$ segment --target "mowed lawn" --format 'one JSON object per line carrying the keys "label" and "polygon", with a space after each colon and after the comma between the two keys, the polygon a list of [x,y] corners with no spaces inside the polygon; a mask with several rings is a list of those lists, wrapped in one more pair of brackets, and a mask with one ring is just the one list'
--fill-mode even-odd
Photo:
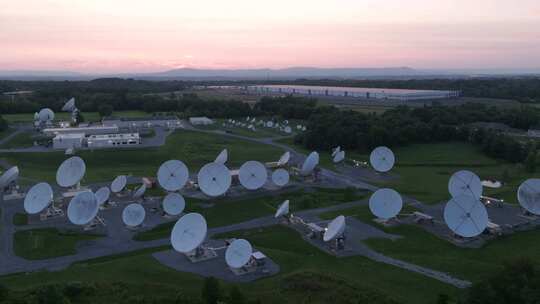
{"label": "mowed lawn", "polygon": [[15,135],[7,141],[0,145],[0,149],[24,148],[32,147],[35,140],[31,137],[34,133],[28,131],[24,131]]}
{"label": "mowed lawn", "polygon": [[[245,238],[281,266],[279,275],[249,283],[243,283],[238,285],[249,299],[260,299],[262,303],[299,303],[303,299],[310,298],[309,303],[338,303],[348,300],[358,299],[357,294],[370,294],[368,303],[384,303],[377,297],[389,297],[403,303],[426,304],[435,302],[439,293],[447,294],[455,299],[460,291],[450,286],[429,278],[394,267],[372,261],[362,257],[336,258],[320,251],[303,240],[297,232],[281,226],[275,226],[248,231],[240,231],[229,233],[227,237]],[[202,285],[202,278],[194,274],[175,271],[160,264],[150,255],[152,251],[165,249],[160,248],[126,254],[115,257],[103,258],[75,264],[64,270],[53,272],[37,272],[0,277],[0,283],[20,291],[43,284],[44,282],[51,283],[76,281],[103,284],[123,283],[122,288],[140,296],[155,294],[174,296],[180,292],[199,299]],[[233,285],[222,281],[222,287],[227,290]]]}
{"label": "mowed lawn", "polygon": [[[227,164],[230,169],[237,168],[244,162],[248,160],[271,161],[277,161],[282,153],[280,149],[266,145],[223,136],[192,131],[178,130],[168,137],[165,145],[158,148],[106,150],[84,151],[80,150],[77,154],[85,160],[87,171],[83,183],[112,180],[116,176],[122,174],[131,174],[137,176],[154,176],[162,162],[171,159],[178,159],[186,163],[191,173],[196,173],[205,164],[214,160],[217,155],[222,149],[227,148],[229,152],[229,160]],[[11,164],[19,166],[22,176],[50,182],[54,182],[57,168],[67,157],[63,152],[51,152],[49,153],[6,153],[0,154],[0,159],[4,159]]]}

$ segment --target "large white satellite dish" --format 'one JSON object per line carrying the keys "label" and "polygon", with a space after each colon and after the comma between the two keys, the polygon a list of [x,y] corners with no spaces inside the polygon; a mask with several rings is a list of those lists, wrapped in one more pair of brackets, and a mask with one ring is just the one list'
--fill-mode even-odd
{"label": "large white satellite dish", "polygon": [[240,167],[239,172],[239,181],[246,189],[251,190],[255,190],[261,188],[265,183],[267,179],[267,172],[265,166],[261,163],[257,161],[247,161]]}
{"label": "large white satellite dish", "polygon": [[207,164],[201,168],[198,174],[198,181],[200,189],[207,195],[215,197],[224,194],[229,188],[231,184],[231,175],[229,169],[225,165],[216,163],[215,162]]}
{"label": "large white satellite dish", "polygon": [[85,225],[91,222],[96,216],[98,212],[99,208],[95,195],[90,191],[85,191],[77,194],[70,202],[67,210],[68,218],[70,222],[76,225]]}
{"label": "large white satellite dish", "polygon": [[289,162],[290,158],[290,152],[288,151],[281,156],[278,162],[279,167],[280,166],[284,166],[285,165]]}
{"label": "large white satellite dish", "polygon": [[290,126],[286,126],[284,129],[284,132],[288,134],[292,133],[292,130]]}
{"label": "large white satellite dish", "polygon": [[111,191],[114,193],[118,193],[122,191],[125,187],[127,183],[127,178],[125,175],[122,175],[118,176],[112,181],[111,186]]}
{"label": "large white satellite dish", "polygon": [[181,195],[177,193],[169,193],[163,200],[162,205],[163,209],[168,215],[175,216],[179,215],[184,211],[185,207],[185,200],[182,195]]}
{"label": "large white satellite dish", "polygon": [[143,222],[145,218],[146,214],[144,207],[140,204],[136,203],[132,203],[125,207],[122,213],[122,217],[123,223],[127,226],[131,227],[135,227],[141,225]]}
{"label": "large white satellite dish", "polygon": [[177,160],[168,160],[161,165],[158,171],[157,176],[160,186],[164,189],[168,191],[175,191],[179,190],[184,187],[189,178],[189,174],[187,166],[181,161]]}
{"label": "large white satellite dish", "polygon": [[339,146],[338,146],[332,150],[332,152],[331,156],[334,157],[335,157],[336,154],[341,151],[341,147]]}
{"label": "large white satellite dish", "polygon": [[53,191],[51,187],[48,183],[42,182],[33,186],[28,192],[24,200],[24,207],[25,211],[29,214],[36,214],[42,211],[50,205],[53,199]]}
{"label": "large white satellite dish", "polygon": [[95,193],[96,198],[99,206],[103,205],[104,203],[108,201],[111,192],[108,187],[104,186],[104,187],[99,188]]}
{"label": "large white satellite dish", "polygon": [[446,205],[444,211],[444,219],[449,228],[456,234],[465,237],[473,237],[482,233],[488,225],[488,214],[486,208],[479,200],[479,199],[469,195],[460,195],[452,198]]}
{"label": "large white satellite dish", "polygon": [[81,158],[77,156],[73,156],[63,162],[60,166],[57,171],[56,178],[57,184],[62,187],[70,187],[76,185],[83,177],[86,171],[86,167],[85,163]]}
{"label": "large white satellite dish", "polygon": [[2,188],[6,187],[10,184],[18,179],[19,175],[19,170],[17,166],[14,166],[4,172],[0,177],[0,190],[1,192]]}
{"label": "large white satellite dish", "polygon": [[147,188],[146,186],[147,185],[143,183],[135,192],[133,195],[134,198],[138,198],[142,197],[145,193]]}
{"label": "large white satellite dish", "polygon": [[288,171],[284,169],[280,168],[279,168],[272,173],[272,182],[276,185],[282,187],[280,186],[285,186],[289,181],[290,177]]}
{"label": "large white satellite dish", "polygon": [[318,164],[319,162],[319,155],[316,151],[312,151],[305,160],[302,166],[300,171],[301,175],[305,176],[311,174],[312,172]]}
{"label": "large white satellite dish", "polygon": [[535,178],[529,179],[523,182],[519,187],[517,192],[517,196],[519,204],[526,210],[531,213],[536,215],[540,215],[540,179]]}
{"label": "large white satellite dish", "polygon": [[399,193],[392,189],[382,188],[373,193],[369,201],[369,207],[373,215],[381,219],[387,220],[393,218],[398,215],[401,210],[403,206],[402,198]]}
{"label": "large white satellite dish", "polygon": [[62,108],[62,111],[72,112],[76,107],[75,106],[75,100],[73,97],[66,102]]}
{"label": "large white satellite dish", "polygon": [[39,120],[42,122],[49,122],[53,120],[54,120],[54,113],[51,109],[47,108],[44,108],[43,110],[42,108],[38,114]]}
{"label": "large white satellite dish", "polygon": [[286,200],[281,204],[275,214],[275,218],[277,218],[281,216],[285,215],[289,213],[289,200]]}
{"label": "large white satellite dish", "polygon": [[323,241],[327,242],[332,240],[342,235],[345,229],[346,224],[345,223],[345,218],[342,214],[330,222],[323,236]]}
{"label": "large white satellite dish", "polygon": [[334,155],[333,160],[334,163],[338,163],[344,160],[345,158],[345,151],[342,150],[338,152]]}
{"label": "large white satellite dish", "polygon": [[465,170],[461,170],[453,174],[449,180],[448,189],[452,197],[456,197],[460,195],[468,195],[478,199],[482,196],[482,186],[480,178],[477,175],[470,171]]}
{"label": "large white satellite dish", "polygon": [[227,149],[223,149],[218,155],[215,160],[214,162],[222,165],[226,163],[228,159],[228,151]]}
{"label": "large white satellite dish", "polygon": [[228,266],[232,268],[240,268],[247,264],[250,261],[253,250],[251,244],[247,240],[243,239],[237,239],[231,243],[227,248],[225,254],[225,259]]}
{"label": "large white satellite dish", "polygon": [[266,122],[265,126],[269,128],[273,127],[274,123],[271,121]]}
{"label": "large white satellite dish", "polygon": [[176,251],[183,253],[187,253],[192,251],[202,244],[206,237],[207,231],[207,225],[206,221],[202,215],[197,213],[190,213],[181,217],[174,226],[171,232],[171,244]]}
{"label": "large white satellite dish", "polygon": [[390,171],[393,167],[395,162],[395,157],[392,151],[386,147],[383,146],[375,148],[371,153],[370,156],[370,162],[375,171],[382,172],[386,172]]}

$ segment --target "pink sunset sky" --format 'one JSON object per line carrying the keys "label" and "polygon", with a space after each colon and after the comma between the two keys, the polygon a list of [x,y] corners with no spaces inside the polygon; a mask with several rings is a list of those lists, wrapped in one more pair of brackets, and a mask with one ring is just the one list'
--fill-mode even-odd
{"label": "pink sunset sky", "polygon": [[294,66],[340,67],[385,67],[406,66],[423,69],[430,68],[540,68],[540,0],[534,0],[306,0],[275,0],[271,1],[243,0],[83,0],[0,0],[0,70],[67,70],[83,72],[151,72],[183,67],[204,68],[280,68]]}

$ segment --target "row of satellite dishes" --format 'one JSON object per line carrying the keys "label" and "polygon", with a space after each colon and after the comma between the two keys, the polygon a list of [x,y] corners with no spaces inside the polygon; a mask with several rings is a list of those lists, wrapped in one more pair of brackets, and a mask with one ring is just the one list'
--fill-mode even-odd
{"label": "row of satellite dishes", "polygon": [[[255,117],[251,118],[247,116],[244,122],[240,120],[228,119],[222,126],[233,126],[247,128],[248,130],[257,131],[256,127],[260,127],[276,129],[287,134],[291,134],[293,131],[293,127],[289,125],[288,120],[285,120],[280,123],[269,120],[270,121],[258,120]],[[295,127],[299,131],[306,131],[307,127],[299,124]]]}
{"label": "row of satellite dishes", "polygon": [[[49,108],[44,108],[34,114],[34,119],[37,123],[48,124],[52,123],[55,117],[55,113]],[[76,106],[75,104],[75,100],[76,99],[72,98],[66,102],[62,108],[62,111],[69,112],[73,113],[72,114],[72,119],[76,119],[76,115],[79,111]]]}

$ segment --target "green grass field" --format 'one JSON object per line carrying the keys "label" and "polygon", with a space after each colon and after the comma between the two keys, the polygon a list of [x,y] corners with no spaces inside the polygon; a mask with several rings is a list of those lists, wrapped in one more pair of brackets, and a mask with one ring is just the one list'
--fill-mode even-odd
{"label": "green grass field", "polygon": [[14,248],[15,254],[21,257],[32,260],[44,259],[61,256],[76,254],[75,246],[78,241],[89,240],[94,239],[99,236],[65,232],[61,232],[54,228],[46,228],[44,229],[40,229],[17,231],[14,236]]}
{"label": "green grass field", "polygon": [[33,133],[24,131],[16,135],[6,142],[0,146],[1,149],[22,148],[32,147],[34,142],[33,138],[32,137]]}
{"label": "green grass field", "polygon": [[[2,116],[10,123],[28,123],[34,121],[34,113],[22,113],[20,114],[3,114]],[[139,117],[148,116],[151,114],[141,111],[115,111],[112,116],[131,117]],[[98,112],[82,112],[84,118],[86,122],[93,121],[100,121],[101,118]],[[55,120],[71,120],[71,113],[63,112],[55,112]]]}
{"label": "green grass field", "polygon": [[[371,261],[361,257],[337,258],[325,254],[302,240],[299,234],[285,227],[276,226],[250,231],[239,231],[226,235],[247,238],[250,242],[280,265],[281,271],[278,275],[251,283],[240,284],[239,286],[249,299],[260,299],[262,303],[297,303],[307,299],[308,303],[338,303],[345,300],[369,298],[365,303],[387,303],[386,297],[404,303],[435,303],[438,294],[444,293],[456,298],[459,291],[449,286],[428,278],[393,267]],[[43,282],[56,283],[76,281],[110,285],[119,282],[123,283],[122,290],[132,291],[141,296],[155,294],[173,297],[180,291],[187,295],[198,299],[203,280],[195,274],[178,272],[161,265],[149,255],[155,250],[151,249],[119,256],[78,263],[58,272],[38,272],[0,277],[0,283],[19,291],[43,284]],[[223,283],[223,288],[228,288],[231,284]]]}
{"label": "green grass field", "polygon": [[[124,150],[112,150],[78,151],[78,155],[84,159],[86,163],[87,171],[83,183],[112,180],[116,175],[125,174],[130,174],[138,176],[155,176],[159,166],[163,162],[170,159],[179,159],[186,163],[191,172],[196,172],[205,164],[214,160],[217,155],[222,149],[227,148],[229,152],[229,160],[228,165],[230,169],[238,167],[247,160],[272,161],[277,161],[282,153],[280,149],[261,144],[254,143],[222,136],[191,131],[179,130],[168,137],[165,145],[159,148],[155,148]],[[57,168],[66,157],[63,152],[51,152],[49,153],[6,153],[0,154],[0,158],[7,161],[11,164],[19,166],[22,176],[46,181],[54,182]]]}

